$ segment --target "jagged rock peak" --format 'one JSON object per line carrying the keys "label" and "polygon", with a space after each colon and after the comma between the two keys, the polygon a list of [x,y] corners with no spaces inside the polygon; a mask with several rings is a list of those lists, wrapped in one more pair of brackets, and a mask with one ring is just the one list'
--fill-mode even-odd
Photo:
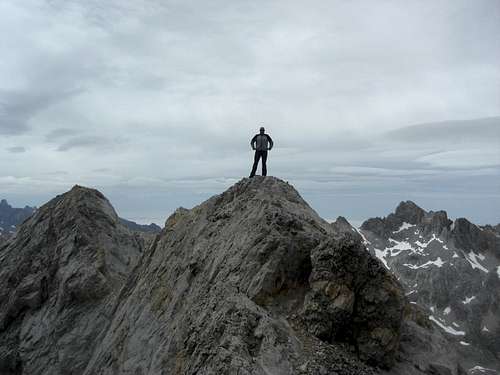
{"label": "jagged rock peak", "polygon": [[341,216],[340,216],[336,219],[335,223],[339,225],[347,226],[351,227],[351,225],[345,217]]}
{"label": "jagged rock peak", "polygon": [[348,221],[345,217],[341,216],[339,216],[335,221],[331,223],[333,230],[336,234],[346,233],[350,233],[352,235],[357,239],[362,242],[362,239],[360,235]]}
{"label": "jagged rock peak", "polygon": [[398,217],[411,224],[417,224],[421,222],[427,212],[411,201],[402,201],[397,207],[394,214]]}
{"label": "jagged rock peak", "polygon": [[402,201],[397,207],[394,213],[390,213],[387,217],[383,218],[378,217],[369,219],[362,223],[361,229],[370,231],[384,238],[388,237],[391,233],[399,228],[403,223],[416,224],[421,224],[424,218],[427,214],[427,212],[411,201]]}
{"label": "jagged rock peak", "polygon": [[388,238],[393,232],[398,230],[403,224],[420,225],[424,236],[433,233],[439,235],[445,231],[450,232],[452,221],[448,219],[446,211],[431,211],[427,212],[412,201],[402,201],[397,207],[394,213],[390,213],[386,218],[371,218],[367,220],[362,224],[361,229],[370,231],[375,234],[384,238]]}
{"label": "jagged rock peak", "polygon": [[63,217],[86,221],[90,225],[94,225],[100,218],[115,225],[118,221],[118,216],[111,204],[103,194],[96,189],[75,185],[71,190],[56,197],[40,208],[34,216],[35,217],[45,216],[48,211],[53,211],[52,215],[59,218]]}

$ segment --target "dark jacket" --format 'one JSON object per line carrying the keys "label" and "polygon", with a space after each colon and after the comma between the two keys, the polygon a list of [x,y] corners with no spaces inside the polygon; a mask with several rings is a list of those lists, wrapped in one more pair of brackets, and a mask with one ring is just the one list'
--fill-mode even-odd
{"label": "dark jacket", "polygon": [[252,139],[250,144],[251,144],[252,149],[259,151],[264,151],[271,150],[273,146],[273,142],[270,136],[266,134],[256,134]]}

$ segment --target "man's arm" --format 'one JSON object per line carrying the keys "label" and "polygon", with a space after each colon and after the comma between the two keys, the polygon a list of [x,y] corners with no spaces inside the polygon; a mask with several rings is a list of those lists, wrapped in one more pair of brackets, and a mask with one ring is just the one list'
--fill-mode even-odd
{"label": "man's arm", "polygon": [[269,150],[271,150],[273,147],[273,142],[272,138],[268,135],[266,134],[267,137],[270,145],[268,149]]}
{"label": "man's arm", "polygon": [[250,143],[252,149],[254,150],[257,148],[254,145],[256,142],[257,135],[255,135],[252,139]]}

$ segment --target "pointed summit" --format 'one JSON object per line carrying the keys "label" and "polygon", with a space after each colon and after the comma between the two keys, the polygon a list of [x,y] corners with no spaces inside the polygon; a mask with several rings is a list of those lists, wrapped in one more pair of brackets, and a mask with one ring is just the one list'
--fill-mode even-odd
{"label": "pointed summit", "polygon": [[114,209],[110,203],[102,193],[95,189],[75,185],[72,189],[65,193],[58,196],[40,208],[33,217],[33,220],[38,220],[45,217],[50,214],[54,217],[54,221],[55,229],[62,229],[70,227],[74,223],[85,229],[99,227],[102,231],[108,225],[115,227],[119,221],[118,217]]}
{"label": "pointed summit", "polygon": [[361,225],[361,229],[369,231],[383,238],[387,238],[405,223],[413,225],[421,224],[427,212],[413,202],[408,200],[400,202],[394,213],[390,213],[387,217],[383,218],[377,217],[368,219]]}
{"label": "pointed summit", "polygon": [[421,208],[413,202],[408,200],[409,201],[402,201],[397,207],[395,211],[395,216],[396,216],[406,222],[412,224],[419,224],[425,216],[426,211]]}

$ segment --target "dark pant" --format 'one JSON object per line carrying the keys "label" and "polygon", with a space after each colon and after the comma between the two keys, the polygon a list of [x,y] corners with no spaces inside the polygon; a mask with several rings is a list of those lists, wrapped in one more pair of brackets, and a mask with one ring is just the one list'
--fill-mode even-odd
{"label": "dark pant", "polygon": [[267,174],[267,169],[266,165],[267,157],[267,151],[263,151],[255,150],[254,162],[250,176],[250,177],[254,177],[256,172],[258,163],[260,158],[262,158],[262,176],[266,176]]}

